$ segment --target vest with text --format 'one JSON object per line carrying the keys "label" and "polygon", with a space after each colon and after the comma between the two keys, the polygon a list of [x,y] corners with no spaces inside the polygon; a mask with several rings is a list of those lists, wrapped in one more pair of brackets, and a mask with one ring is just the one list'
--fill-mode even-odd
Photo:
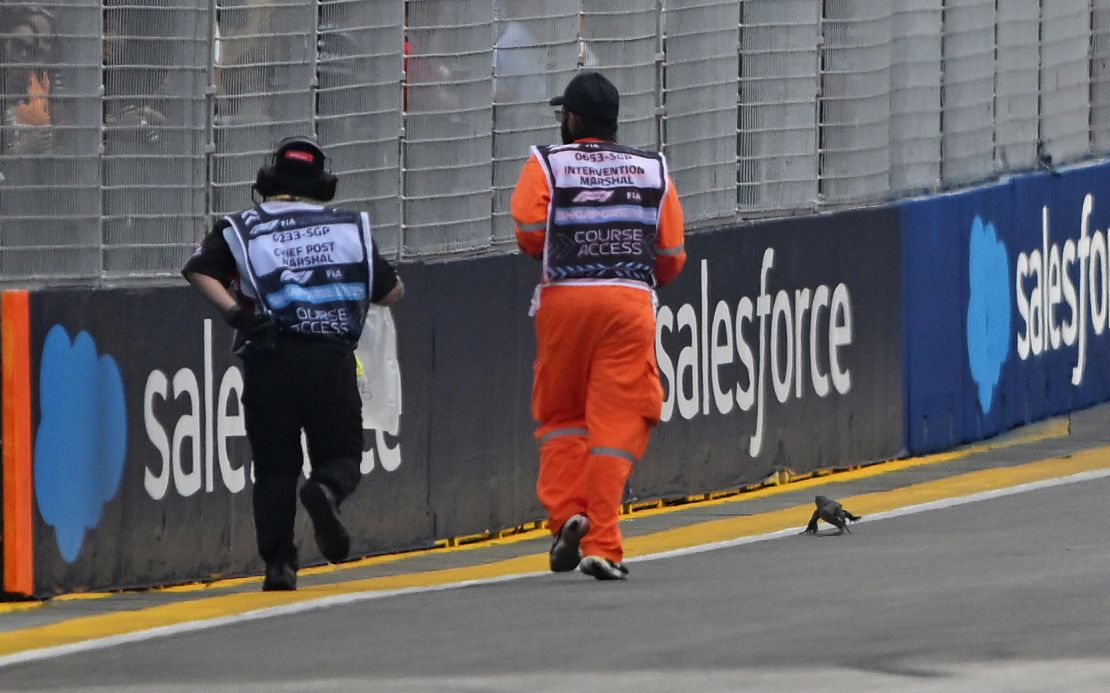
{"label": "vest with text", "polygon": [[363,328],[372,285],[371,235],[368,218],[363,214],[310,205],[271,212],[258,207],[225,218],[230,224],[224,234],[244,281],[272,319],[279,333],[303,335],[355,345]]}
{"label": "vest with text", "polygon": [[534,147],[533,151],[545,170],[551,189],[551,204],[544,250],[544,282],[642,283],[654,288],[655,246],[661,206],[668,179],[665,159],[662,155],[608,142],[580,142],[566,145]]}

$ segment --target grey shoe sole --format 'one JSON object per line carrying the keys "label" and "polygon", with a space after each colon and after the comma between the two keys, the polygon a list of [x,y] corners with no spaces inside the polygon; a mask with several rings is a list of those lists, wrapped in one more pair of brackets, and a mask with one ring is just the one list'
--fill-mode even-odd
{"label": "grey shoe sole", "polygon": [[347,558],[350,548],[350,536],[340,520],[334,497],[328,489],[318,482],[309,481],[303,484],[300,491],[300,498],[313,523],[316,543],[325,559],[332,563],[337,563]]}
{"label": "grey shoe sole", "polygon": [[589,527],[588,519],[582,515],[575,515],[568,519],[564,524],[552,546],[549,555],[549,563],[551,572],[569,572],[578,567],[580,558],[579,551],[579,543],[588,531]]}
{"label": "grey shoe sole", "polygon": [[615,564],[608,560],[597,556],[587,556],[582,559],[579,568],[581,572],[592,577],[599,581],[622,580],[626,580],[628,575],[628,569],[622,564]]}

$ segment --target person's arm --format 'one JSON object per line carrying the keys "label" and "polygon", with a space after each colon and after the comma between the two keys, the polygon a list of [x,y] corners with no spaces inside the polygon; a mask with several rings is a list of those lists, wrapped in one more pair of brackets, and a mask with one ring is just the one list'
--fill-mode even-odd
{"label": "person's arm", "polygon": [[404,296],[405,291],[403,283],[399,277],[397,277],[397,282],[391,290],[383,297],[374,303],[377,305],[382,306],[389,306],[401,300]]}
{"label": "person's arm", "polygon": [[383,306],[389,306],[401,300],[405,294],[404,286],[394,267],[379,254],[376,244],[371,246],[373,269],[373,283],[370,300],[376,305]]}
{"label": "person's arm", "polygon": [[211,231],[206,235],[197,251],[189,259],[182,270],[182,274],[192,287],[206,300],[218,310],[228,324],[238,328],[246,322],[242,308],[228,287],[238,273],[232,253],[222,233],[227,226],[227,221],[221,220],[215,224]]}
{"label": "person's arm", "polygon": [[532,155],[528,159],[522,170],[511,199],[511,213],[515,223],[515,235],[521,251],[537,259],[542,258],[546,233],[548,209],[551,195],[546,175],[536,156]]}
{"label": "person's arm", "polygon": [[185,278],[194,288],[230,322],[229,314],[239,307],[238,303],[235,298],[223,283],[214,277],[196,271],[185,273]]}
{"label": "person's arm", "polygon": [[654,270],[658,286],[664,286],[675,278],[682,270],[686,261],[686,255],[684,247],[684,222],[683,211],[673,181],[668,177],[667,189],[660,208],[660,219],[655,251],[656,257]]}

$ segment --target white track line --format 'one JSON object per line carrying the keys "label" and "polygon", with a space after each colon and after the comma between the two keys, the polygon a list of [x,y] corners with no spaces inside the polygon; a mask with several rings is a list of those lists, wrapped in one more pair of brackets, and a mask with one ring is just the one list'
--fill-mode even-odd
{"label": "white track line", "polygon": [[[1110,468],[1084,472],[1062,477],[1021,484],[1014,486],[901,507],[891,510],[867,515],[865,519],[871,521],[897,517],[946,508],[1043,489],[1102,478],[1110,477]],[[763,534],[681,548],[628,559],[628,563],[663,559],[689,555],[795,535],[805,527],[801,526],[789,528]]]}
{"label": "white track line", "polygon": [[[547,571],[506,575],[430,586],[349,593],[312,599],[292,604],[254,610],[232,615],[193,621],[63,645],[30,650],[0,657],[0,667],[4,667],[117,646],[259,620],[347,604],[412,594],[435,592],[477,585],[490,585],[547,575]],[[908,506],[866,516],[868,521],[897,517],[946,508],[1043,489],[1110,477],[1109,468],[1096,470],[999,489]],[[799,526],[762,534],[656,553],[628,559],[628,563],[649,561],[689,555],[796,535],[803,528]]]}

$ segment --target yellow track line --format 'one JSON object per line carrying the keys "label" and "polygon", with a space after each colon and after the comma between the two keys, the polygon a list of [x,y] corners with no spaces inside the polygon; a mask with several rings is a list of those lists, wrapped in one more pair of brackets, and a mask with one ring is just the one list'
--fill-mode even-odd
{"label": "yellow track line", "polygon": [[[958,497],[1101,469],[1110,468],[1110,447],[1084,451],[1068,457],[1052,458],[1018,466],[988,469],[889,490],[838,499],[855,513],[866,516],[899,508],[944,499]],[[633,538],[626,542],[625,556],[632,557],[767,533],[806,524],[813,509],[812,502],[802,505],[755,515],[715,520],[663,531],[642,537],[642,543]]]}
{"label": "yellow track line", "polygon": [[[153,628],[234,615],[269,607],[288,605],[336,595],[441,585],[525,573],[543,572],[548,568],[545,554],[532,554],[486,564],[365,579],[307,587],[295,592],[253,592],[220,595],[142,609],[82,617],[56,623],[0,633],[0,655],[137,632]],[[1110,467],[1110,447],[1085,451],[1069,457],[1053,458],[1014,467],[983,470],[895,489],[841,499],[856,512],[865,515],[946,498],[952,498]],[[666,551],[761,534],[804,525],[813,505],[806,504],[758,515],[720,519],[628,539],[625,546],[628,558]]]}
{"label": "yellow track line", "polygon": [[738,490],[731,494],[704,499],[692,499],[689,503],[635,511],[636,516],[647,516],[678,511],[692,507],[708,507],[751,500],[812,487],[838,483],[846,483],[917,467],[956,461],[972,455],[1067,436],[1070,430],[1070,424],[1066,417],[1036,424],[1020,429],[1020,433],[1008,435],[985,442],[968,445],[954,450],[917,457],[879,462],[863,466],[817,474],[785,483],[747,490]]}
{"label": "yellow track line", "polygon": [[[640,517],[677,512],[694,507],[708,507],[740,502],[832,483],[845,483],[910,468],[959,460],[974,454],[1067,436],[1070,429],[1068,417],[1061,417],[1021,428],[1016,432],[985,442],[968,445],[954,450],[917,457],[886,461],[849,469],[832,471],[780,484],[714,493],[711,497],[691,496],[684,503],[637,508],[630,514]],[[533,529],[464,541],[460,538],[434,548],[368,557],[336,565],[328,564],[300,569],[299,575],[331,574],[340,571],[364,568],[445,552],[467,551],[531,540],[548,532],[543,525]],[[154,588],[150,592],[159,593],[184,594],[221,591],[244,585],[261,584],[261,576],[218,579]],[[45,605],[45,601],[0,603],[0,614],[27,610]],[[113,592],[89,592],[67,594],[54,597],[54,601],[97,599],[113,596]]]}

